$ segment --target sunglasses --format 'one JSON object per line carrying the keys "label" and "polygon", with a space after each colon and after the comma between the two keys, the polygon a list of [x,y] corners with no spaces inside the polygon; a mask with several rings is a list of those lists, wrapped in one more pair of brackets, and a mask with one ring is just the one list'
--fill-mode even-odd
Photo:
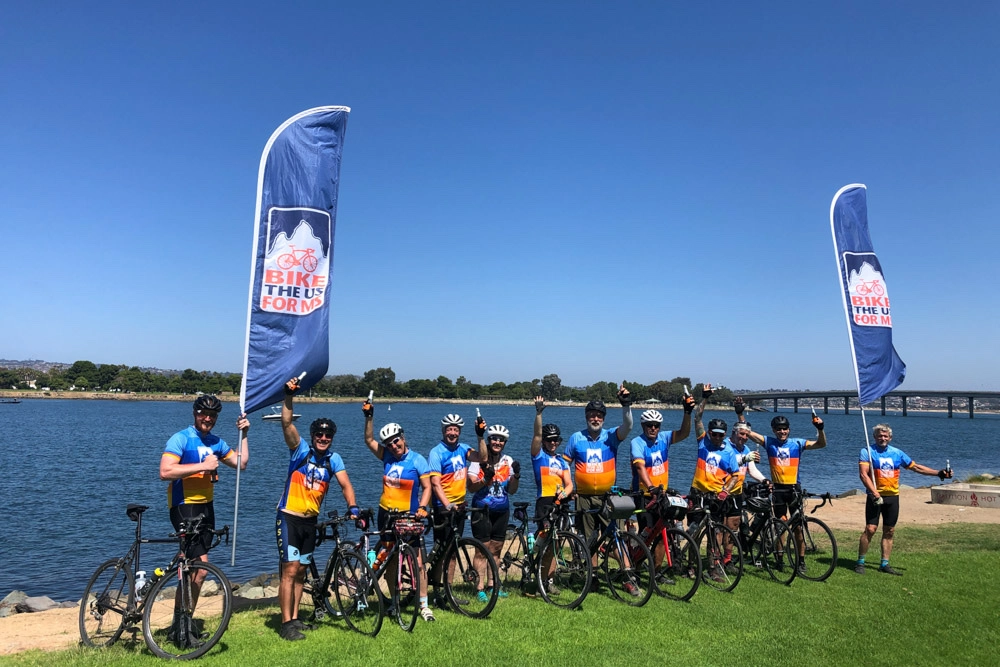
{"label": "sunglasses", "polygon": [[490,436],[488,441],[505,442],[507,440],[500,436]]}
{"label": "sunglasses", "polygon": [[646,423],[642,425],[645,428],[659,429],[661,428],[661,424],[657,423]]}
{"label": "sunglasses", "polygon": [[403,436],[396,436],[392,438],[392,439],[385,442],[384,445],[390,446],[394,446],[403,440]]}
{"label": "sunglasses", "polygon": [[789,431],[791,427],[785,426],[778,426],[780,427],[776,427],[772,430],[777,431]]}
{"label": "sunglasses", "polygon": [[545,438],[544,441],[548,443],[558,443],[562,442],[562,438],[560,437],[557,437],[553,438]]}
{"label": "sunglasses", "polygon": [[334,434],[330,431],[317,431],[313,437],[319,438],[323,438],[332,440],[334,438]]}
{"label": "sunglasses", "polygon": [[200,416],[205,417],[217,418],[220,412],[209,410],[204,409],[200,409],[195,412]]}

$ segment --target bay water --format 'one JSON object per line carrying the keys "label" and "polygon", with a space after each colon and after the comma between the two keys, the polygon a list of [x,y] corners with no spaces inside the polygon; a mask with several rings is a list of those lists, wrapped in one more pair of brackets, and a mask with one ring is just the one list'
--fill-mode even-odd
{"label": "bay water", "polygon": [[[0,597],[15,589],[60,600],[78,600],[92,572],[104,560],[124,554],[134,537],[134,525],[124,514],[128,502],[149,505],[143,524],[144,537],[164,537],[170,532],[165,483],[158,479],[159,460],[168,437],[192,423],[191,404],[178,402],[30,399],[0,406],[0,506],[6,509],[5,531],[0,541]],[[235,567],[230,565],[230,549],[223,544],[210,555],[236,583],[279,568],[274,531],[275,506],[284,488],[289,456],[278,423],[261,420],[262,411],[251,415],[249,468],[241,474]],[[882,421],[894,427],[894,443],[918,462],[939,469],[950,459],[957,480],[980,472],[998,472],[997,449],[991,429],[1000,425],[998,415],[977,414],[974,420],[958,412],[951,420],[943,414],[910,412],[907,417],[867,412],[868,429]],[[857,471],[858,452],[865,444],[861,415],[832,412],[824,416],[829,447],[805,452],[800,465],[800,481],[809,491],[838,493],[861,487]],[[309,423],[320,416],[332,418],[339,426],[333,447],[342,455],[361,507],[376,508],[381,491],[381,465],[364,445],[361,404],[299,404],[297,426],[307,439]],[[475,446],[474,405],[376,403],[376,430],[391,420],[403,425],[409,446],[425,456],[440,439],[440,417],[452,411],[465,418],[462,441]],[[481,404],[486,421],[506,425],[512,433],[506,452],[522,463],[522,484],[514,500],[533,501],[536,493],[529,457],[534,407]],[[686,492],[693,475],[697,448],[693,434],[670,449],[670,486]],[[215,500],[217,526],[232,524],[236,473],[221,465]],[[565,437],[585,426],[583,408],[551,406],[544,413],[545,421],[557,424]],[[168,563],[173,553],[170,545],[144,545],[141,566],[148,571]],[[236,404],[226,403],[214,432],[231,444],[236,441]],[[795,414],[786,409],[794,437],[815,438],[808,409]],[[631,480],[629,449],[623,444],[618,455],[618,484],[627,487]],[[333,483],[322,511],[347,509],[337,485]],[[771,413],[747,413],[755,431],[770,434]],[[937,479],[903,471],[901,483],[919,487],[936,483]],[[683,415],[680,410],[664,410],[664,429],[678,429]],[[610,406],[606,427],[613,428],[621,423],[621,410]],[[718,416],[733,424],[732,411],[706,414],[705,420]],[[635,408],[631,438],[639,435],[639,408]],[[323,563],[329,551],[321,547],[318,556]]]}

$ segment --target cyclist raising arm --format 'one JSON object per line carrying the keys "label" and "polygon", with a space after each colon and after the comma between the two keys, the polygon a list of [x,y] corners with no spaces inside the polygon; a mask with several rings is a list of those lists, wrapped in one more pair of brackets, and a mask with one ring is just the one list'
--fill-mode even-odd
{"label": "cyclist raising arm", "polygon": [[562,442],[560,428],[554,424],[543,424],[542,414],[545,408],[543,396],[536,396],[535,401],[536,414],[530,450],[536,484],[537,496],[535,511],[535,517],[542,517],[550,506],[556,501],[570,496],[574,489],[568,463],[555,452]]}

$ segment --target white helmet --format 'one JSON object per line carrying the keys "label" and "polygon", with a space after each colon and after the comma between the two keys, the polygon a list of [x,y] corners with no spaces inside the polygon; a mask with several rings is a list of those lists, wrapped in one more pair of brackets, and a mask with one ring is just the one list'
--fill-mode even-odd
{"label": "white helmet", "polygon": [[442,433],[449,426],[456,426],[461,429],[464,425],[464,421],[459,414],[449,413],[442,419],[441,423]]}
{"label": "white helmet", "polygon": [[379,430],[379,438],[383,443],[395,436],[403,434],[403,428],[397,423],[388,423]]}
{"label": "white helmet", "polygon": [[487,439],[494,437],[501,437],[506,442],[509,438],[509,431],[505,426],[496,424],[490,426],[487,431]]}
{"label": "white helmet", "polygon": [[663,420],[661,413],[656,410],[650,409],[643,412],[640,417],[640,423],[657,423],[661,424]]}

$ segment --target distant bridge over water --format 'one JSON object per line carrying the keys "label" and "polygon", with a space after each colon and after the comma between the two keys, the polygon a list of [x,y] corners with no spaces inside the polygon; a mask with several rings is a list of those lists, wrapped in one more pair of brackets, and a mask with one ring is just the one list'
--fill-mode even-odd
{"label": "distant bridge over water", "polygon": [[[831,399],[843,402],[844,414],[850,414],[851,402],[860,409],[856,390],[830,390],[828,391],[791,391],[757,392],[741,394],[745,401],[752,407],[761,402],[773,401],[773,410],[778,411],[779,401],[791,401],[794,411],[798,413],[800,400],[805,402],[807,408],[821,400],[824,414],[829,413]],[[947,414],[949,418],[953,417],[954,405],[955,400],[966,401],[969,418],[975,418],[975,401],[987,399],[1000,402],[1000,392],[966,391],[927,391],[906,390],[891,392],[879,400],[882,415],[886,415],[886,398],[901,398],[902,416],[907,416],[909,399],[919,399],[932,398],[947,399]],[[925,407],[917,407],[913,409],[929,409]]]}

